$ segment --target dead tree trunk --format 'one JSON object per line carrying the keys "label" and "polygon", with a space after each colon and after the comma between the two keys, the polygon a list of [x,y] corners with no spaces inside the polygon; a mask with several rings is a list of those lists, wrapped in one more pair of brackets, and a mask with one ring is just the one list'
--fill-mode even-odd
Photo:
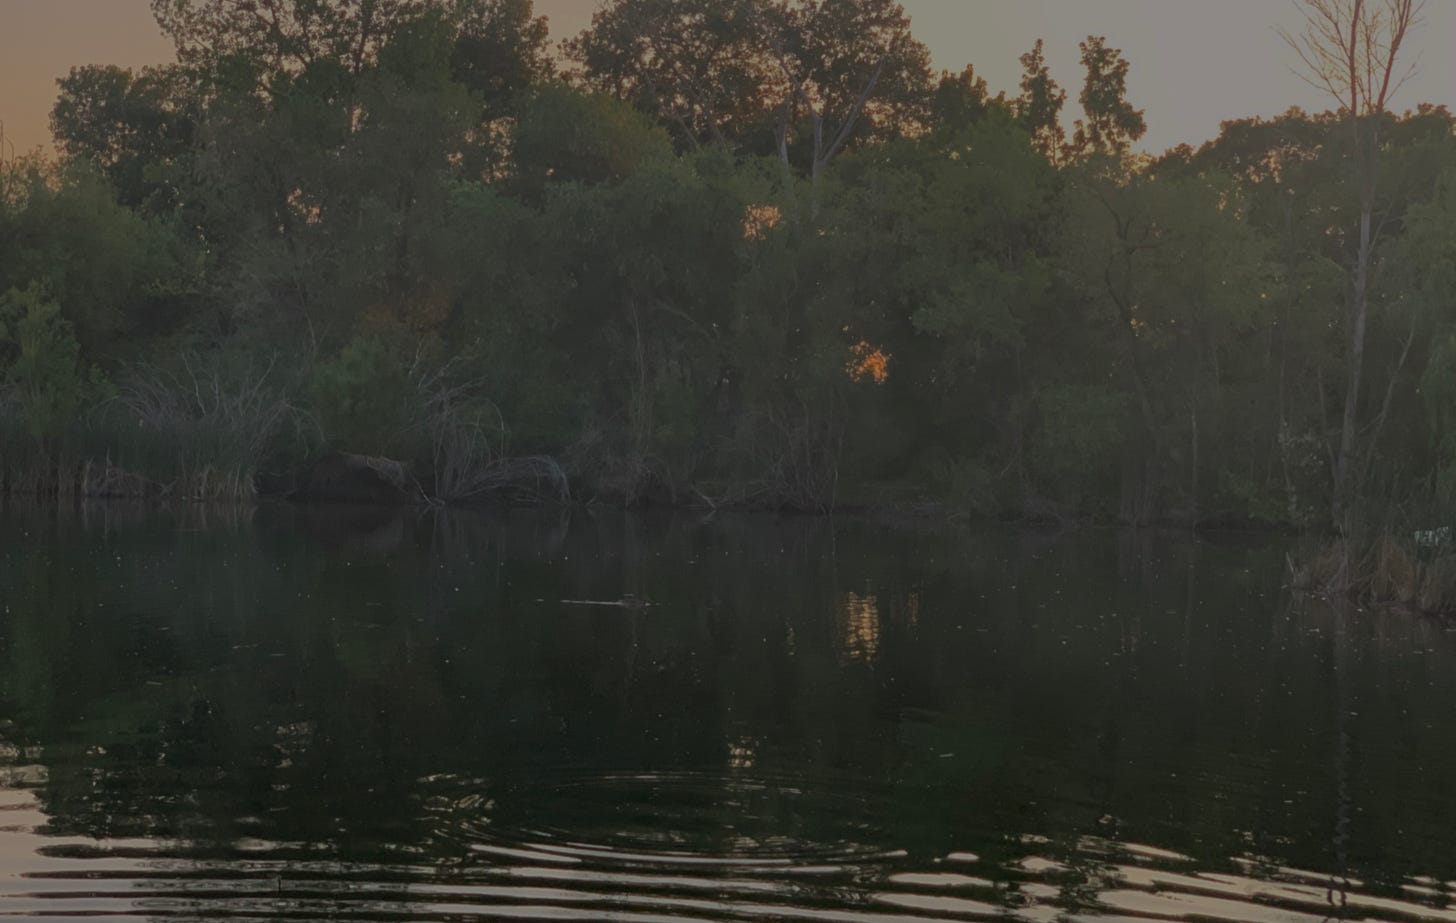
{"label": "dead tree trunk", "polygon": [[1379,133],[1390,99],[1410,72],[1397,72],[1400,54],[1410,28],[1419,20],[1424,0],[1298,0],[1305,15],[1305,27],[1299,34],[1281,33],[1303,65],[1307,82],[1331,95],[1349,124],[1359,197],[1359,235],[1350,282],[1348,310],[1345,315],[1346,347],[1346,385],[1338,448],[1332,466],[1332,521],[1337,530],[1345,528],[1350,506],[1357,491],[1359,416],[1369,310],[1369,291],[1376,244],[1373,220],[1377,197]]}

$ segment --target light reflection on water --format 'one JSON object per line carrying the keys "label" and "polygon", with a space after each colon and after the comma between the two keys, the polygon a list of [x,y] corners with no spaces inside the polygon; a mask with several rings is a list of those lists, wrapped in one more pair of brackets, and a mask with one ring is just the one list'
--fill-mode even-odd
{"label": "light reflection on water", "polygon": [[849,590],[844,595],[839,608],[843,622],[843,644],[844,654],[847,659],[870,663],[876,660],[879,652],[880,616],[878,600],[873,594],[861,595]]}
{"label": "light reflection on water", "polygon": [[[91,509],[81,515],[10,511],[0,525],[0,914],[149,919],[315,919],[845,920],[1204,921],[1308,923],[1330,919],[1455,922],[1456,644],[1436,623],[1302,605],[1279,598],[1282,549],[1275,542],[1101,533],[1064,537],[1027,533],[908,535],[865,524],[790,519],[516,515],[503,519],[264,509],[254,515]],[[558,600],[616,601],[631,593],[654,604],[646,609],[561,605]]]}

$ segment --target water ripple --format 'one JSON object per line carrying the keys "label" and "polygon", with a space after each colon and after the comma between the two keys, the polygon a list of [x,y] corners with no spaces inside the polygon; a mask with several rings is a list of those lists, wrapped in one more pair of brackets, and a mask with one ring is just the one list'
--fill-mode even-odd
{"label": "water ripple", "polygon": [[705,773],[569,774],[496,783],[440,775],[421,780],[419,810],[432,829],[429,844],[393,843],[395,853],[431,855],[431,861],[367,861],[338,859],[339,845],[248,836],[224,845],[144,838],[92,839],[47,833],[30,772],[10,772],[11,788],[0,789],[0,817],[13,820],[0,843],[0,916],[47,918],[296,920],[322,918],[363,921],[508,919],[675,923],[712,920],[902,923],[1002,920],[1024,923],[1138,923],[1146,920],[1239,923],[1320,923],[1338,915],[1405,923],[1456,923],[1450,885],[1434,878],[1413,879],[1388,892],[1250,855],[1229,857],[1215,869],[1182,852],[1151,844],[1088,836],[1060,843],[1035,835],[996,838],[925,856],[893,847],[891,802],[873,789],[832,780]]}

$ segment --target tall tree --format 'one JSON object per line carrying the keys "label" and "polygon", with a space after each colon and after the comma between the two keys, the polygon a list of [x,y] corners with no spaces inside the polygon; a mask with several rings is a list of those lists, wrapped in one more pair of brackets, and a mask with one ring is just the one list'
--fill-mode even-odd
{"label": "tall tree", "polygon": [[115,66],[92,65],[74,68],[58,81],[59,95],[50,115],[52,131],[58,148],[66,156],[90,161],[112,181],[123,204],[136,208],[157,197],[163,201],[152,203],[161,208],[172,203],[175,178],[164,175],[185,158],[193,140],[195,121],[185,83],[177,68],[149,68],[138,73]]}
{"label": "tall tree", "polygon": [[1129,64],[1119,49],[1107,48],[1105,37],[1090,36],[1080,44],[1081,61],[1085,69],[1085,83],[1079,98],[1086,118],[1076,122],[1072,144],[1075,155],[1083,158],[1097,156],[1120,157],[1147,132],[1142,110],[1135,109],[1126,99]]}
{"label": "tall tree", "polygon": [[1372,275],[1379,239],[1388,215],[1379,212],[1381,142],[1382,130],[1389,114],[1389,101],[1409,72],[1401,70],[1402,54],[1410,31],[1418,22],[1423,4],[1420,0],[1297,0],[1305,16],[1305,28],[1297,34],[1284,32],[1284,37],[1303,65],[1307,80],[1331,96],[1348,125],[1358,199],[1358,233],[1350,269],[1348,309],[1345,313],[1346,365],[1345,396],[1333,472],[1332,516],[1336,527],[1343,527],[1355,490],[1360,412]]}
{"label": "tall tree", "polygon": [[1267,289],[1266,243],[1244,218],[1244,204],[1234,186],[1222,177],[1139,173],[1113,184],[1097,170],[1080,171],[1068,197],[1069,216],[1060,250],[1063,269],[1074,289],[1083,292],[1099,341],[1097,383],[1113,380],[1120,386],[1127,411],[1121,443],[1124,453],[1120,518],[1141,525],[1175,512],[1195,514],[1201,498],[1200,470],[1208,463],[1199,444],[1219,446],[1219,404],[1230,357],[1238,354],[1238,337],[1255,322],[1261,293]]}
{"label": "tall tree", "polygon": [[552,76],[555,68],[549,49],[549,27],[546,18],[535,15],[533,0],[479,0],[458,5],[451,64],[454,79],[478,95],[486,107],[486,117],[508,113],[514,100],[530,87]]}
{"label": "tall tree", "polygon": [[1032,136],[1034,145],[1053,163],[1060,162],[1065,144],[1065,132],[1059,119],[1067,95],[1050,76],[1043,52],[1043,41],[1038,39],[1033,49],[1020,57],[1023,73],[1020,85],[1021,92],[1016,105],[1017,114]]}
{"label": "tall tree", "polygon": [[783,0],[767,10],[765,41],[789,88],[782,110],[777,136],[780,157],[787,165],[799,126],[806,126],[807,175],[816,180],[845,146],[859,139],[885,135],[916,127],[923,119],[931,84],[928,49],[910,33],[910,21],[899,0]]}
{"label": "tall tree", "polygon": [[340,62],[356,73],[364,69],[397,26],[416,15],[419,4],[413,0],[376,0],[356,3],[337,0],[151,0],[152,12],[164,32],[174,41],[179,60],[190,65],[230,57],[248,58],[273,71],[298,71],[324,58]]}
{"label": "tall tree", "polygon": [[299,73],[325,64],[358,76],[377,60],[380,52],[404,30],[430,17],[451,27],[457,76],[473,89],[487,94],[517,91],[550,71],[546,20],[533,14],[533,0],[150,0],[153,14],[165,34],[174,41],[179,61],[188,66],[212,69],[227,61],[250,65],[267,90],[278,75]]}
{"label": "tall tree", "polygon": [[979,122],[995,107],[1005,111],[1010,106],[1003,93],[992,98],[987,80],[977,74],[972,66],[968,65],[960,73],[943,71],[931,97],[929,109],[930,126],[938,132],[956,135]]}
{"label": "tall tree", "polygon": [[590,86],[627,100],[672,129],[680,141],[690,146],[708,142],[736,145],[767,126],[780,91],[776,88],[777,76],[757,40],[756,24],[761,4],[748,0],[617,0],[599,7],[589,28],[565,44],[567,54],[581,66]]}
{"label": "tall tree", "polygon": [[545,22],[534,14],[531,0],[153,0],[157,19],[176,44],[181,65],[201,89],[192,196],[205,214],[197,221],[221,266],[211,277],[228,316],[274,324],[288,318],[293,340],[327,348],[348,337],[362,317],[442,317],[449,295],[440,281],[440,216],[453,181],[497,177],[505,164],[503,119],[514,114],[523,91],[551,73]]}
{"label": "tall tree", "polygon": [[928,49],[910,34],[908,20],[900,0],[611,0],[597,12],[591,27],[567,45],[592,86],[628,99],[673,128],[690,144],[714,141],[753,148],[761,138],[795,172],[815,179],[848,146],[921,126],[932,88]]}
{"label": "tall tree", "polygon": [[191,254],[175,222],[147,216],[117,203],[113,187],[86,162],[58,166],[34,162],[0,172],[0,290],[35,287],[55,302],[89,355],[121,355],[137,346],[133,336],[165,334],[189,303]]}

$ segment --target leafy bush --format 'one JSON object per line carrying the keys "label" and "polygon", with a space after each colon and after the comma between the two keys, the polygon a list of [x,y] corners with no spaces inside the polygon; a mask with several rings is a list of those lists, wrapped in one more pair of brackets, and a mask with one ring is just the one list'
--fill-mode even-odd
{"label": "leafy bush", "polygon": [[375,338],[355,338],[337,357],[316,367],[312,381],[315,408],[331,445],[338,449],[408,463],[432,498],[444,502],[462,501],[497,492],[564,497],[568,492],[565,474],[553,459],[542,456],[512,457],[508,451],[509,430],[497,406],[482,394],[480,380],[463,357],[437,360],[423,342],[409,357]]}
{"label": "leafy bush", "polygon": [[59,305],[45,296],[37,285],[22,290],[12,289],[0,296],[0,373],[0,399],[23,424],[31,436],[39,441],[59,439],[72,430],[81,410],[108,395],[111,386],[98,370],[84,362],[70,322],[62,318]]}
{"label": "leafy bush", "polygon": [[351,340],[337,356],[316,366],[312,379],[313,409],[328,439],[335,447],[365,454],[398,457],[417,453],[423,445],[411,429],[420,411],[418,397],[409,379],[409,366],[401,355],[378,339],[363,337]]}

